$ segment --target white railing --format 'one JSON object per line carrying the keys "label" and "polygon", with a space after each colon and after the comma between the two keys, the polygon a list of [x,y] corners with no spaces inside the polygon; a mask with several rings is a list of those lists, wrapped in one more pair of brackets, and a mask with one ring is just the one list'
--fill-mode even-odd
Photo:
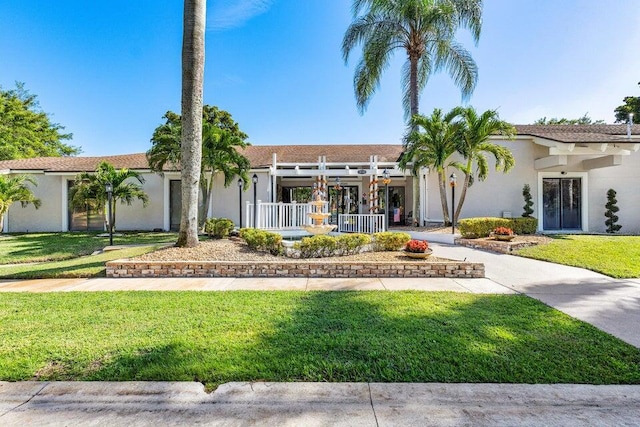
{"label": "white railing", "polygon": [[[294,229],[299,228],[303,225],[310,224],[310,219],[307,214],[311,211],[311,206],[306,203],[265,203],[257,200],[255,212],[256,218],[254,223],[254,207],[253,203],[247,202],[246,207],[246,226],[267,230],[273,230]],[[326,201],[323,207],[323,212],[327,212],[328,204]]]}
{"label": "white railing", "polygon": [[338,219],[338,232],[362,233],[371,234],[378,232],[386,231],[385,222],[385,214],[339,214]]}

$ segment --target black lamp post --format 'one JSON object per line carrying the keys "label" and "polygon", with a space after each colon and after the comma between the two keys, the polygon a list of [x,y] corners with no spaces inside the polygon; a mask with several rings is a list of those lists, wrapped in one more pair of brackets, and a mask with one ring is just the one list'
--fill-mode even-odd
{"label": "black lamp post", "polygon": [[257,228],[257,191],[258,175],[254,173],[252,177],[253,187],[253,205],[254,207],[253,212],[253,224],[254,228]]}
{"label": "black lamp post", "polygon": [[244,182],[241,177],[240,179],[238,179],[237,183],[239,190],[239,229],[243,228],[242,227],[242,190]]}
{"label": "black lamp post", "polygon": [[109,236],[110,246],[114,245],[113,244],[113,238],[112,215],[112,203],[113,189],[113,185],[111,182],[105,183],[105,190],[107,194],[108,212],[108,219],[107,224],[108,222]]}
{"label": "black lamp post", "polygon": [[451,188],[452,194],[452,205],[451,212],[452,218],[451,216],[452,228],[452,234],[455,234],[455,189],[457,181],[457,177],[456,177],[455,173],[452,173],[449,180]]}
{"label": "black lamp post", "polygon": [[343,215],[344,213],[344,203],[342,195],[342,189],[340,177],[336,177],[334,189],[336,190],[337,206],[337,207],[336,211],[340,210]]}
{"label": "black lamp post", "polygon": [[385,229],[389,227],[389,190],[388,185],[391,181],[389,172],[386,168],[383,172],[383,182],[385,186]]}

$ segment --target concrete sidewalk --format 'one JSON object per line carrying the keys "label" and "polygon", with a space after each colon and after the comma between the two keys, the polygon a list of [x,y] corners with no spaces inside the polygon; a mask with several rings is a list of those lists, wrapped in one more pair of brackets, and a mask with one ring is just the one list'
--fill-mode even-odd
{"label": "concrete sidewalk", "polygon": [[4,426],[60,426],[73,425],[118,426],[168,425],[253,426],[421,426],[462,425],[485,426],[545,425],[564,426],[638,426],[640,402],[640,386],[539,385],[487,384],[409,384],[359,383],[229,383],[221,385],[214,393],[206,394],[201,383],[139,382],[104,383],[100,382],[0,383],[0,424]]}

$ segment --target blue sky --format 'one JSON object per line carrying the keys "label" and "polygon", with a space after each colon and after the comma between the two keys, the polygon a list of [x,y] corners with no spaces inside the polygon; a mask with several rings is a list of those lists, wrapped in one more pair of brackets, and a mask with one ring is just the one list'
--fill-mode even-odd
{"label": "blue sky", "polygon": [[[0,84],[5,90],[21,80],[39,99],[42,108],[74,135],[72,144],[82,146],[84,156],[145,152],[150,146],[149,138],[167,110],[180,111],[180,60],[182,21],[182,0],[56,0],[4,0],[0,2]],[[204,102],[230,111],[254,145],[289,144],[400,143],[404,128],[401,103],[400,68],[405,58],[398,52],[363,116],[357,112],[351,80],[359,52],[345,66],[340,51],[342,37],[351,20],[351,0],[209,0]],[[497,109],[503,119],[523,125],[541,117],[578,117],[587,112],[593,118],[613,122],[613,110],[626,95],[640,96],[640,3],[634,0],[485,0],[483,30],[477,48],[465,31],[457,38],[470,50],[479,67],[479,83],[468,103],[480,110]],[[447,110],[462,103],[460,93],[445,73],[434,76],[421,96],[420,111],[428,115],[435,107]]]}

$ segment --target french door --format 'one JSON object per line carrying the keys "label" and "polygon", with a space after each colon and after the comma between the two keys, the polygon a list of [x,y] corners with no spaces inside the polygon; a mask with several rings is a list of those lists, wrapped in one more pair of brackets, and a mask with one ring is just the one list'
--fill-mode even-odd
{"label": "french door", "polygon": [[581,178],[543,178],[543,230],[582,230],[582,182]]}

